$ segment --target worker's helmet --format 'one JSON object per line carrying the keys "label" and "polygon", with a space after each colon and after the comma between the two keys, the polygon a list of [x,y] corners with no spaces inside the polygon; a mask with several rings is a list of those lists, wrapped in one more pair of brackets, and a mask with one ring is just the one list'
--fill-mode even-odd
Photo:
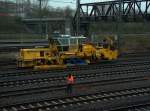
{"label": "worker's helmet", "polygon": [[71,77],[73,75],[69,73],[68,76],[69,77]]}

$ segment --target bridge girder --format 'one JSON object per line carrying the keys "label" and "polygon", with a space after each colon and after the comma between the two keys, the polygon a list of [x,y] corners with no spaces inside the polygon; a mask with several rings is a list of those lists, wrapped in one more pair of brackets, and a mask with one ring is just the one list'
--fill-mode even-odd
{"label": "bridge girder", "polygon": [[[93,22],[107,21],[111,22],[116,22],[118,21],[118,17],[120,13],[119,12],[119,0],[117,0],[115,1],[100,2],[90,3],[80,4],[79,9],[80,7],[80,26],[81,28],[85,26],[85,30],[89,28],[86,28],[87,24],[89,24]],[[121,3],[121,20],[125,22],[135,22],[150,21],[150,0],[122,0]],[[73,26],[75,30],[76,28],[76,24],[77,16],[76,18],[77,13],[76,12],[73,22]],[[76,29],[75,32],[76,34]]]}

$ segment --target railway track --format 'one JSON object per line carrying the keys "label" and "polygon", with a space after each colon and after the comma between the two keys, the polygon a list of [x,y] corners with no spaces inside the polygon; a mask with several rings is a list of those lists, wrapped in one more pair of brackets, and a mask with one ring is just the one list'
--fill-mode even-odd
{"label": "railway track", "polygon": [[[74,76],[79,79],[83,79],[87,78],[87,79],[107,77],[112,76],[110,77],[115,76],[123,76],[127,74],[131,74],[130,73],[135,75],[136,77],[136,73],[139,72],[143,73],[144,76],[144,72],[145,73],[149,74],[150,68],[149,70],[150,65],[148,64],[149,65],[145,65],[137,67],[125,68],[124,67],[118,70],[119,69],[114,70],[110,69],[112,70],[106,70],[108,71],[104,70],[105,71],[99,70],[91,70],[85,71],[87,70],[79,71],[81,72],[77,74],[75,71],[74,74],[75,72]],[[57,81],[58,83],[65,80],[65,78],[67,74],[65,73],[66,74],[61,74],[60,76],[60,74],[56,76],[57,75],[51,75],[49,74],[45,77],[44,78],[41,74],[38,78],[37,76],[33,77],[30,76],[25,78],[26,77],[22,77],[22,80],[21,77],[15,78],[17,77],[13,78],[12,77],[8,79],[9,78],[1,78],[0,83],[0,87],[6,87],[10,86],[13,87],[18,86],[31,84],[44,83],[52,83]]]}
{"label": "railway track", "polygon": [[8,60],[0,60],[0,67],[2,67],[7,66],[5,67],[12,65],[16,65],[16,64],[15,60],[10,60],[12,59]]}
{"label": "railway track", "polygon": [[111,110],[109,111],[150,111],[150,102],[146,102],[146,103],[137,104],[135,105],[131,105],[127,107],[122,107]]}
{"label": "railway track", "polygon": [[[64,70],[54,71],[24,71],[18,72],[18,71],[2,73],[0,71],[0,97],[2,100],[8,98],[20,98],[28,96],[33,95],[38,97],[38,95],[42,95],[43,93],[47,94],[50,92],[61,92],[65,90],[65,82],[66,72],[73,72],[75,75],[77,84],[74,86],[77,87],[81,85],[86,85],[94,87],[119,84],[121,83],[124,84],[135,82],[141,82],[146,81],[149,79],[150,63],[147,58],[130,60],[129,61],[123,62],[125,60],[121,60],[117,63],[114,62],[106,64],[91,65],[85,66],[78,66],[67,69],[63,72]],[[129,99],[127,95],[118,96],[117,94],[116,98],[110,97],[110,99],[108,98],[103,98],[105,99],[100,98],[90,100],[80,101],[80,100],[76,102],[72,101],[70,106],[70,103],[66,101],[61,104],[57,101],[62,100],[64,99],[61,98],[68,98],[72,99],[72,97],[61,97],[53,99],[48,98],[48,97],[43,99],[42,101],[37,100],[39,101],[32,102],[34,101],[29,101],[25,103],[20,102],[20,104],[17,103],[15,104],[0,106],[0,111],[19,111],[17,110],[23,111],[36,110],[34,111],[41,110],[45,110],[43,111],[50,110],[55,110],[60,111],[66,109],[75,107],[83,105],[84,107],[84,102],[90,104],[92,104],[102,102],[102,103],[107,101],[108,99],[108,102],[113,101],[117,101],[117,98],[122,98]],[[142,92],[144,93],[140,92],[135,96],[135,93],[128,96],[130,97],[136,97],[136,98],[141,97],[149,96],[150,92]],[[75,97],[84,98],[85,94],[84,95],[74,96],[73,95],[73,99]],[[57,104],[56,105],[50,103],[54,100]],[[131,110],[124,107],[120,110]],[[114,109],[109,108],[113,111],[119,111],[119,109]],[[50,105],[45,106],[45,102],[52,104]],[[107,92],[102,92],[98,94],[105,94],[103,93],[110,94]],[[89,97],[96,94],[91,93]],[[40,74],[44,72],[44,76]],[[30,76],[30,78],[29,78],[25,76]],[[135,90],[133,89],[128,89],[131,90]],[[100,108],[103,107],[102,105]],[[39,75],[38,77],[36,76]]]}
{"label": "railway track", "polygon": [[15,51],[19,51],[19,49],[24,48],[34,48],[36,46],[41,46],[48,47],[48,42],[32,42],[18,43],[20,42],[16,43],[15,42],[13,43],[7,42],[9,43],[6,42],[4,43],[0,46],[0,52],[8,52],[12,51],[10,52]]}
{"label": "railway track", "polygon": [[[12,88],[12,86],[0,88],[1,89],[0,93],[0,97],[2,101],[3,99],[1,98],[5,98],[4,100],[8,101],[7,100],[6,98],[14,98],[12,97],[26,98],[27,94],[28,96],[30,95],[39,94],[35,97],[37,97],[43,93],[47,93],[43,95],[46,95],[50,93],[48,92],[54,92],[52,93],[59,92],[64,92],[66,85],[66,84],[65,80],[58,80],[49,82],[48,81],[42,82],[38,82],[34,84],[35,83],[29,83],[25,85],[26,84],[21,84],[20,83],[20,88],[16,88],[19,86],[18,84],[17,86]],[[98,77],[97,75],[94,77],[87,76],[85,77],[81,76],[76,79],[76,83],[75,87],[78,87],[78,85],[88,85],[94,87],[110,85],[111,83],[111,85],[125,83],[123,84],[130,83],[144,81],[150,80],[149,79],[149,71],[141,70],[142,71],[132,72],[128,72],[128,74],[108,75],[110,74],[103,76],[102,75]],[[11,99],[14,100],[16,99]]]}
{"label": "railway track", "polygon": [[108,64],[97,64],[91,65],[79,66],[71,67],[65,70],[58,70],[52,71],[54,70],[50,71],[52,70],[44,71],[39,71],[27,70],[19,71],[21,70],[17,71],[5,71],[7,72],[2,71],[0,74],[0,78],[15,77],[20,76],[18,77],[23,76],[28,76],[26,75],[30,76],[28,75],[32,76],[30,75],[34,76],[32,75],[38,76],[36,75],[43,74],[43,72],[45,76],[46,74],[50,75],[48,74],[55,75],[61,75],[59,74],[63,75],[63,73],[65,74],[70,72],[70,71],[74,73],[78,71],[89,70],[109,70],[107,69],[111,70],[109,69],[114,70],[112,69],[116,68],[114,69],[119,68],[133,67],[133,68],[137,66],[148,65],[150,65],[150,61],[135,61],[137,62],[133,61],[135,62],[131,62],[119,63],[117,62],[113,64],[114,63]]}
{"label": "railway track", "polygon": [[[85,95],[81,95],[70,97],[61,97],[53,99],[47,98],[44,99],[40,101],[29,101],[25,103],[6,105],[4,105],[0,106],[0,110],[5,111],[29,111],[33,110],[38,111],[36,110],[43,111],[54,110],[58,111],[65,110],[71,110],[68,108],[76,108],[79,106],[89,106],[89,104],[103,104],[106,102],[111,103],[109,102],[114,102],[120,100],[126,99],[127,100],[135,97],[136,99],[141,97],[148,98],[150,94],[150,88],[149,86],[147,87],[140,88],[134,89],[125,89],[121,91],[125,92],[129,92],[127,93],[120,93],[125,95],[115,95],[117,96],[113,95],[121,92],[118,91],[102,92],[93,93]],[[122,83],[126,84],[127,83],[146,81],[149,79],[150,63],[149,61],[140,61],[136,62],[131,62],[131,67],[128,63],[118,64],[118,69],[111,70],[115,67],[112,66],[112,69],[108,70],[111,66],[110,64],[106,65],[105,67],[101,68],[100,65],[92,66],[90,70],[85,71],[87,70],[85,68],[81,68],[85,66],[78,67],[80,68],[76,67],[77,69],[72,69],[75,71],[79,70],[81,73],[79,74],[75,74],[77,82],[77,85],[74,87],[78,87],[78,85],[88,85],[95,86],[95,87],[108,85],[113,84],[111,85]],[[52,75],[48,77],[46,77],[40,78],[42,77],[24,80],[10,81],[4,81],[0,83],[0,89],[4,89],[6,88],[11,90],[0,90],[0,98],[3,100],[2,98],[25,97],[28,95],[36,95],[36,94],[40,95],[43,93],[49,94],[47,93],[52,92],[61,92],[66,89],[65,88],[65,76],[67,75],[61,74],[63,75],[54,76]],[[110,110],[115,111],[119,111],[119,109],[116,109],[110,108]],[[102,98],[95,94],[100,94],[105,96]],[[44,73],[51,73],[49,72],[55,73],[52,71],[48,71]],[[49,85],[42,86],[42,84],[51,84],[48,86]],[[89,98],[87,96],[92,99],[84,99],[85,97]],[[100,110],[104,106],[99,106]],[[130,110],[125,107],[121,107],[125,109]],[[67,101],[68,99],[72,101],[72,102]],[[19,87],[23,87],[19,89],[16,88]],[[131,68],[127,68],[128,65]],[[8,76],[3,76],[4,78]],[[95,97],[96,98],[91,98],[91,97]],[[29,86],[28,88],[25,86]],[[107,96],[111,94],[111,96]],[[13,88],[13,90],[10,89]],[[107,69],[102,69],[105,68]],[[62,71],[57,71],[60,72]],[[12,77],[11,75],[10,78]],[[38,87],[41,86],[43,87]],[[133,93],[128,93],[131,92]],[[77,99],[72,99],[75,98]]]}
{"label": "railway track", "polygon": [[146,51],[148,52],[140,52],[128,53],[123,53],[119,56],[124,57],[128,57],[129,58],[130,57],[131,58],[145,56],[149,56],[150,54],[150,52]]}
{"label": "railway track", "polygon": [[[3,64],[3,62],[0,63],[0,77],[6,77],[13,76],[26,75],[30,74],[32,75],[42,73],[60,72],[64,72],[64,70],[54,70],[42,71],[37,71],[30,69],[20,69],[16,68],[16,61],[15,63],[10,61],[9,61],[7,65],[7,62]],[[90,68],[90,69],[94,68],[95,70],[96,66],[98,68],[115,68],[119,66],[119,67],[123,67],[123,63],[125,65],[132,63],[131,64],[138,62],[148,62],[150,59],[149,57],[145,57],[143,58],[137,58],[126,60],[122,60],[122,59],[115,61],[111,62],[113,61],[109,62],[103,62],[99,64],[95,64],[82,66],[69,67],[66,69],[65,70],[66,71],[82,70],[85,70]],[[136,63],[138,64],[140,63]]]}
{"label": "railway track", "polygon": [[[16,66],[16,60],[11,60],[7,61],[9,60],[3,61],[5,60],[0,60],[1,62],[0,63],[1,71],[5,71],[6,69],[9,70],[14,71],[18,72],[16,71],[20,71],[23,69],[18,69]],[[143,60],[147,61],[145,60],[150,60],[149,56],[142,57],[141,55],[141,57],[139,56],[136,57],[135,55],[134,57],[130,57],[126,58],[123,57],[122,59],[122,57],[117,60],[116,62],[120,62],[118,63],[125,62],[129,62],[133,61],[131,62],[138,61],[143,61],[141,60],[145,61]],[[103,64],[103,60],[102,62],[99,64]],[[115,63],[114,61],[113,63]],[[111,62],[110,63],[111,65]]]}
{"label": "railway track", "polygon": [[[87,108],[93,104],[95,104],[99,103],[100,104],[96,107],[99,107],[99,109],[103,109],[103,105],[107,103],[113,102],[113,103],[117,101],[126,100],[126,101],[129,99],[140,98],[140,97],[145,98],[149,96],[150,96],[150,87],[140,87],[142,88],[126,89],[118,91],[101,92],[100,92],[89,94],[74,96],[70,97],[70,96],[59,98],[53,99],[49,99],[41,101],[31,102],[19,104],[11,105],[1,106],[0,109],[2,111],[38,111],[55,111],[53,110],[60,111],[62,110],[69,111],[71,107],[73,110],[74,108],[81,109],[78,107],[86,106],[86,108]],[[148,99],[149,101],[150,99],[150,98]],[[109,110],[108,108],[107,110]]]}
{"label": "railway track", "polygon": [[[149,75],[145,74],[147,75],[137,76],[127,76],[129,77],[125,76],[123,77],[118,78],[120,77],[115,78],[115,77],[104,78],[104,77],[100,79],[97,79],[93,80],[93,78],[91,79],[86,80],[82,81],[81,80],[77,80],[76,83],[75,87],[78,87],[78,85],[82,85],[95,86],[99,86],[103,85],[104,87],[104,85],[115,84],[123,83],[132,82],[143,81],[148,80],[145,78]],[[36,93],[36,94],[39,93],[47,92],[58,91],[62,91],[66,89],[66,85],[65,81],[61,81],[61,84],[59,84],[53,83],[48,86],[44,87],[40,87],[28,89],[19,90],[18,92],[18,90],[10,91],[6,91],[0,92],[0,98],[2,98],[14,96],[19,96],[28,95]]]}

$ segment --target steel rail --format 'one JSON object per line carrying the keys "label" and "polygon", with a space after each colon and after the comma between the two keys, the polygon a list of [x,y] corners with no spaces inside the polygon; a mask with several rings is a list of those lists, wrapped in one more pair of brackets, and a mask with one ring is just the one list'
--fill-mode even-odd
{"label": "steel rail", "polygon": [[150,102],[145,102],[147,103],[143,103],[134,105],[130,105],[127,107],[120,107],[109,110],[110,111],[150,111]]}
{"label": "steel rail", "polygon": [[48,111],[53,110],[58,110],[72,108],[83,105],[88,105],[96,103],[102,103],[118,101],[125,99],[130,99],[136,97],[136,98],[140,97],[149,96],[150,94],[150,87],[145,87],[143,88],[131,89],[127,89],[118,91],[102,92],[104,93],[99,92],[90,94],[75,96],[69,97],[65,97],[53,99],[49,99],[41,101],[31,102],[21,104],[11,105],[1,106],[0,109],[2,111],[19,111],[40,110]]}
{"label": "steel rail", "polygon": [[[21,96],[33,94],[45,93],[45,92],[49,93],[48,92],[60,91],[64,91],[66,89],[66,85],[64,82],[58,85],[59,84],[53,84],[49,86],[45,87],[32,88],[28,89],[19,90],[13,91],[0,92],[0,98],[3,99],[1,98],[6,98],[16,96]],[[110,79],[106,79],[91,81],[92,80],[82,81],[77,81],[77,83],[73,86],[76,87],[77,87],[81,85],[92,86],[92,87],[101,86],[110,85],[111,83],[111,85],[123,83],[137,82],[138,80],[138,82],[141,81],[145,81],[147,80],[145,76],[147,75],[144,76],[140,76],[134,77],[135,76],[128,77],[114,78]]]}
{"label": "steel rail", "polygon": [[[123,76],[127,74],[128,76],[130,73],[136,75],[137,72],[140,72],[144,74],[145,73],[149,74],[149,72],[150,68],[149,70],[150,65],[143,65],[143,66],[128,68],[122,68],[118,70],[117,69],[115,70],[109,70],[105,71],[97,70],[86,71],[86,70],[82,72],[80,71],[79,75],[78,73],[74,74],[77,79],[93,78],[97,78],[113,76]],[[0,82],[0,87],[6,87],[10,86],[12,87],[17,86],[30,84],[45,83],[53,83],[57,81],[58,82],[64,81],[66,77],[67,74],[64,74],[60,75],[57,76],[55,74],[54,76],[50,75],[46,77],[42,77],[38,78],[39,77],[32,77],[34,78],[30,77],[25,79],[26,78],[22,78],[22,81],[19,77],[18,79],[14,78],[13,80],[11,77],[9,81],[6,77],[6,79],[2,79]]]}
{"label": "steel rail", "polygon": [[64,72],[69,71],[67,72],[71,71],[88,70],[86,69],[90,70],[99,69],[104,69],[105,71],[105,68],[117,68],[126,67],[142,65],[150,64],[150,61],[144,60],[145,61],[141,60],[143,61],[133,61],[121,63],[115,62],[111,63],[107,64],[109,63],[101,64],[96,64],[92,65],[78,66],[70,67],[66,69],[62,70],[55,70],[41,71],[25,70],[21,71],[23,70],[15,71],[9,71],[3,72],[5,71],[0,72],[0,76],[1,78],[6,77],[20,76],[27,75],[35,75],[40,74],[42,73],[47,74],[51,73],[52,75],[58,73],[56,74],[60,73],[64,73],[62,72],[66,71]]}

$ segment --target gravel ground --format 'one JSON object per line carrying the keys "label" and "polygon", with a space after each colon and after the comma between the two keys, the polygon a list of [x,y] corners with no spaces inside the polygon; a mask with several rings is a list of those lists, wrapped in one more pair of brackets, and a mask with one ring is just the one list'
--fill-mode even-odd
{"label": "gravel ground", "polygon": [[1,52],[0,55],[0,60],[5,60],[3,59],[8,60],[13,59],[13,60],[17,58],[18,54],[18,52]]}

